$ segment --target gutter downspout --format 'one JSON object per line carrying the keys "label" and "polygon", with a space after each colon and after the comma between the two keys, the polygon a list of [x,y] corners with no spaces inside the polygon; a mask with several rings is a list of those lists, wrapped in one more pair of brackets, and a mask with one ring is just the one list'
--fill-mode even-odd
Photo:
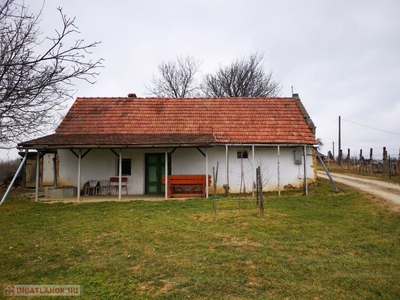
{"label": "gutter downspout", "polygon": [[39,170],[40,166],[40,155],[39,151],[37,151],[36,166],[36,172],[35,189],[35,201],[38,201],[39,193],[39,179],[40,174]]}
{"label": "gutter downspout", "polygon": [[3,197],[0,203],[0,205],[4,202],[8,195],[17,177],[25,163],[27,159],[28,155],[28,150],[25,150],[25,155],[12,180]]}

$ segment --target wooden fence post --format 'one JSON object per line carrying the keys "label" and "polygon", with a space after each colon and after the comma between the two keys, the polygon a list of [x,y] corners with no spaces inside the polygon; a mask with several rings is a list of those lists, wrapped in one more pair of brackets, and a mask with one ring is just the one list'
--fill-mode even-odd
{"label": "wooden fence post", "polygon": [[257,174],[258,190],[257,195],[258,193],[259,203],[260,215],[264,216],[264,210],[263,193],[263,184],[261,170],[259,166],[257,169]]}
{"label": "wooden fence post", "polygon": [[[217,210],[216,197],[217,184],[218,176],[218,172],[219,162],[217,162],[216,170],[214,166],[213,169],[213,183],[214,191],[213,208],[214,213],[215,215]],[[208,184],[208,179],[206,174],[206,184]]]}
{"label": "wooden fence post", "polygon": [[348,170],[350,170],[350,148],[348,148],[347,159]]}
{"label": "wooden fence post", "polygon": [[361,173],[363,165],[362,154],[362,149],[360,149],[359,160],[359,173]]}
{"label": "wooden fence post", "polygon": [[257,194],[256,201],[256,205],[259,206],[260,198],[260,183],[259,179],[260,175],[260,167],[257,167],[256,170],[256,193],[257,191],[256,196]]}
{"label": "wooden fence post", "polygon": [[370,153],[369,168],[369,174],[372,175],[373,173],[373,148],[370,148]]}
{"label": "wooden fence post", "polygon": [[386,147],[383,147],[383,167],[382,174],[384,177],[387,173],[387,154]]}

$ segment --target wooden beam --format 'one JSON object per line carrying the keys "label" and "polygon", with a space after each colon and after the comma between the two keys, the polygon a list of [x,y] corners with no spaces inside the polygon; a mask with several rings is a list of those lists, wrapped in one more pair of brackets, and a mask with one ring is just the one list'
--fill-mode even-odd
{"label": "wooden beam", "polygon": [[115,150],[110,148],[110,152],[111,151],[116,155],[114,156],[119,157],[119,155]]}
{"label": "wooden beam", "polygon": [[78,158],[79,158],[78,154],[72,149],[68,149]]}
{"label": "wooden beam", "polygon": [[198,147],[196,147],[197,150],[205,157],[206,157],[206,154]]}
{"label": "wooden beam", "polygon": [[81,158],[83,159],[92,149],[89,149],[86,151],[85,152],[82,156]]}

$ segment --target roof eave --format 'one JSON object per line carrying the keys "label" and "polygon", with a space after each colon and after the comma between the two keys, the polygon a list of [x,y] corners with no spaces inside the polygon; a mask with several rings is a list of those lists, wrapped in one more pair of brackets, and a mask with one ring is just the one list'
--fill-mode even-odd
{"label": "roof eave", "polygon": [[209,143],[192,143],[170,144],[134,144],[136,145],[122,144],[96,145],[92,144],[60,144],[56,145],[42,144],[32,144],[20,145],[16,148],[20,149],[18,150],[41,149],[100,149],[139,148],[175,148],[180,147],[184,148],[193,147],[201,147],[226,146],[231,146],[238,147],[243,146],[247,147],[251,146],[278,147],[276,146],[287,147],[296,147],[306,145],[316,145],[313,143],[263,143],[258,142],[252,143],[225,143],[211,142]]}
{"label": "roof eave", "polygon": [[127,148],[165,148],[188,147],[212,147],[216,143],[198,143],[190,144],[184,143],[186,144],[150,144],[130,145],[124,144],[102,145],[93,145],[89,144],[83,145],[78,144],[60,145],[37,145],[39,144],[33,145],[19,145],[17,148],[21,150],[30,149],[94,149]]}

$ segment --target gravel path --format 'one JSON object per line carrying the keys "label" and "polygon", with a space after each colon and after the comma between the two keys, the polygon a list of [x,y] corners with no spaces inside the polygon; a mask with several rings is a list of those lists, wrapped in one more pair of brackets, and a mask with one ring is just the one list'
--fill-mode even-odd
{"label": "gravel path", "polygon": [[[342,183],[347,185],[361,190],[379,197],[392,202],[396,204],[396,205],[400,205],[400,185],[393,183],[389,183],[376,180],[362,178],[354,176],[332,173],[330,174],[335,182]],[[317,171],[319,177],[328,179],[327,174],[323,171]]]}

